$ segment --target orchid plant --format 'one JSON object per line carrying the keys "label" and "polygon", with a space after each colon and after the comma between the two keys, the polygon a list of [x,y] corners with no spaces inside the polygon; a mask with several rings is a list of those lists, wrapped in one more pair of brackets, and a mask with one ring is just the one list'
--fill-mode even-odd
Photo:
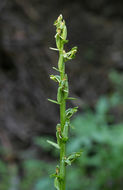
{"label": "orchid plant", "polygon": [[56,133],[57,143],[47,140],[48,144],[49,143],[56,148],[59,149],[60,155],[60,161],[59,165],[56,166],[56,172],[50,176],[54,177],[54,185],[57,190],[65,190],[66,188],[66,166],[69,165],[81,155],[81,151],[77,152],[75,152],[67,156],[66,153],[66,144],[68,140],[68,135],[70,124],[70,120],[73,115],[73,114],[77,112],[78,107],[70,108],[66,109],[66,101],[71,99],[72,100],[75,98],[69,97],[69,95],[68,76],[65,72],[65,65],[67,61],[72,60],[75,56],[77,51],[77,47],[73,47],[69,52],[64,51],[64,46],[67,42],[68,44],[67,35],[67,28],[64,20],[62,15],[60,15],[54,23],[56,27],[56,33],[55,37],[56,43],[57,48],[49,48],[51,49],[59,52],[58,68],[52,67],[60,74],[58,75],[50,75],[50,79],[58,83],[57,100],[54,100],[48,99],[50,102],[58,104],[60,108],[60,123],[57,124],[56,129]]}

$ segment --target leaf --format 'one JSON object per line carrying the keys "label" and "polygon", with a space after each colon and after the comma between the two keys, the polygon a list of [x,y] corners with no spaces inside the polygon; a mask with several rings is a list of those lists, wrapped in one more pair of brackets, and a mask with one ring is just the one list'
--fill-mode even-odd
{"label": "leaf", "polygon": [[59,145],[56,143],[49,140],[46,141],[53,146],[58,149],[60,149]]}
{"label": "leaf", "polygon": [[50,178],[58,177],[59,176],[55,173],[54,173],[50,175]]}
{"label": "leaf", "polygon": [[59,72],[59,69],[55,68],[56,67],[52,67],[53,69]]}
{"label": "leaf", "polygon": [[69,42],[69,40],[63,40],[64,45],[65,44]]}
{"label": "leaf", "polygon": [[59,49],[50,47],[48,48],[55,51],[59,51]]}
{"label": "leaf", "polygon": [[65,99],[69,100],[76,100],[78,98],[69,97]]}
{"label": "leaf", "polygon": [[59,104],[57,101],[50,99],[47,100],[51,102],[53,103],[58,104]]}
{"label": "leaf", "polygon": [[56,177],[54,181],[54,185],[57,190],[60,190],[60,186],[58,178]]}
{"label": "leaf", "polygon": [[[42,148],[46,151],[52,150],[51,149],[51,148],[50,144],[46,143],[47,138],[50,138],[46,136],[44,137],[35,137],[34,139],[34,143]],[[52,138],[49,139],[52,140]]]}

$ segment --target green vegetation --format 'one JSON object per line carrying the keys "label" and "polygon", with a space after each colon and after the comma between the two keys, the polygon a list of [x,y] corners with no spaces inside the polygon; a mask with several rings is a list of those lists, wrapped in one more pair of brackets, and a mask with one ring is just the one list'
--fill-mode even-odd
{"label": "green vegetation", "polygon": [[56,82],[58,83],[57,101],[55,101],[50,99],[48,100],[54,103],[59,104],[60,108],[60,122],[56,127],[56,131],[57,143],[48,140],[47,142],[56,148],[60,150],[60,165],[56,165],[56,172],[51,176],[55,178],[54,183],[54,185],[57,190],[65,190],[66,188],[66,166],[69,165],[81,155],[81,152],[74,152],[67,156],[66,153],[66,143],[68,140],[68,133],[70,125],[70,120],[73,114],[77,112],[77,107],[66,109],[66,101],[69,99],[74,99],[70,97],[69,96],[68,77],[66,73],[65,72],[65,62],[66,62],[74,58],[77,51],[77,47],[72,48],[69,52],[65,52],[64,48],[64,44],[68,43],[67,36],[67,29],[64,21],[62,15],[60,15],[54,24],[56,27],[56,34],[55,36],[57,49],[55,48],[50,48],[53,50],[59,51],[58,69],[55,69],[61,74],[59,75],[51,75],[50,78]]}
{"label": "green vegetation", "polygon": [[97,190],[117,190],[115,189],[121,190],[123,185],[122,178],[122,169],[123,161],[122,157],[123,151],[123,123],[112,124],[113,122],[113,116],[109,112],[109,107],[111,106],[107,98],[103,97],[98,102],[95,108],[95,112],[88,110],[85,114],[77,116],[74,120],[72,124],[76,126],[76,129],[72,138],[67,147],[69,150],[73,151],[77,148],[84,148],[84,155],[82,159],[80,158],[75,167],[73,173],[72,169],[69,173],[69,181],[73,177],[76,182],[74,185],[74,183],[69,186],[68,189],[74,189],[78,190],[82,189]]}
{"label": "green vegetation", "polygon": [[[67,152],[69,153],[73,152],[77,149],[84,149],[83,156],[76,160],[72,168],[68,166],[67,179],[67,185],[66,189],[77,190],[113,190],[122,190],[123,184],[123,178],[122,171],[123,161],[122,157],[123,153],[123,123],[121,122],[115,123],[115,118],[110,111],[114,106],[115,102],[112,101],[112,96],[110,99],[106,97],[101,97],[98,101],[95,107],[94,111],[87,109],[84,114],[81,114],[74,118],[72,125],[76,127],[71,132],[71,140],[67,144]],[[49,162],[42,161],[35,159],[30,159],[23,161],[22,165],[25,172],[24,176],[20,182],[19,186],[21,190],[43,190],[47,189],[54,190],[53,185],[53,181],[48,176],[53,171],[57,161]],[[0,161],[0,190],[9,190],[12,177],[12,173],[10,173],[9,168],[3,161]],[[45,152],[52,152],[52,156],[56,160],[58,157],[58,152],[48,144],[46,146],[46,141],[47,137],[37,137],[35,141],[36,144],[40,145]]]}
{"label": "green vegetation", "polygon": [[[123,120],[117,122],[116,117],[116,113],[114,114],[113,110],[117,110],[118,108],[123,106],[122,97],[122,90],[121,85],[123,80],[121,75],[114,71],[110,72],[110,77],[115,91],[108,97],[104,96],[100,97],[95,106],[93,110],[89,108],[85,109],[83,114],[77,115],[72,122],[73,127],[75,127],[71,131],[71,140],[67,144],[67,152],[69,153],[73,152],[77,149],[84,149],[83,156],[77,160],[72,168],[68,166],[67,179],[67,189],[76,190],[82,190],[80,189],[87,190],[122,190],[123,184],[123,173],[122,171],[123,161],[122,157],[123,153]],[[54,153],[53,155],[56,157],[59,155]],[[49,180],[49,190],[51,185]],[[121,82],[116,82],[115,80],[119,80]],[[41,144],[41,146],[45,143]]]}
{"label": "green vegetation", "polygon": [[[65,160],[66,165],[71,165],[71,162],[75,160],[75,162],[72,168],[68,166],[67,170],[66,189],[69,190],[123,190],[123,157],[122,159],[123,151],[123,121],[122,117],[119,117],[119,112],[121,116],[123,112],[123,90],[122,86],[123,82],[123,76],[116,71],[112,71],[109,76],[112,82],[113,89],[108,96],[101,96],[92,109],[88,107],[82,111],[84,112],[74,117],[71,123],[72,127],[70,132],[71,134],[71,138],[69,141],[65,132],[63,136],[65,143],[67,142],[66,151],[69,156]],[[20,154],[21,162],[21,168],[23,171],[23,175],[20,177],[19,170],[20,165],[13,162],[9,162],[5,161],[4,156],[4,152],[3,147],[0,147],[1,160],[0,161],[0,190],[54,190],[53,183],[53,179],[48,177],[54,170],[55,165],[60,164],[58,163],[59,153],[60,143],[54,143],[55,139],[52,137],[35,137],[34,140],[35,145],[40,147],[44,153],[44,155],[48,155],[48,161],[46,161],[44,157],[43,160],[39,160],[35,155],[35,158],[27,158],[24,160],[22,160],[24,153]],[[72,113],[76,111],[76,108],[72,109],[69,109],[65,112],[69,120]],[[73,152],[80,149],[84,150],[82,158],[79,152],[71,154]],[[58,174],[56,172],[53,176],[58,179]],[[46,143],[46,139],[49,139],[50,144]],[[57,76],[57,80],[59,81],[60,77]],[[75,158],[79,156],[80,156],[76,161]],[[57,183],[55,184],[57,188],[58,189]],[[55,78],[52,75],[51,78]],[[59,103],[59,100],[55,101]],[[58,130],[57,133],[58,136]]]}

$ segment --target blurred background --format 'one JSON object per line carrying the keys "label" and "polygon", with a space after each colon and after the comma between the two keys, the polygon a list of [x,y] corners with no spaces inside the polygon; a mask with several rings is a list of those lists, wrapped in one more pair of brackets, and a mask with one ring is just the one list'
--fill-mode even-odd
{"label": "blurred background", "polygon": [[72,121],[73,129],[70,129],[70,139],[67,146],[67,153],[83,149],[83,154],[72,166],[67,168],[67,190],[123,190],[123,85],[123,0],[79,0],[5,0],[0,2],[0,190],[53,190],[53,179],[49,179],[49,175],[53,173],[58,162],[59,156],[58,152],[46,143],[47,138],[55,140],[55,129],[56,125],[59,121],[59,110],[58,106],[47,101],[47,98],[56,99],[57,85],[49,79],[49,74],[53,74],[52,66],[57,66],[57,62],[58,56],[57,52],[49,50],[49,47],[55,47],[55,29],[53,23],[61,12],[67,24],[69,42],[66,47],[66,51],[74,46],[78,46],[78,52],[75,60],[67,63],[66,68],[69,77],[70,95],[78,99],[69,102],[67,106],[79,106],[79,110]]}

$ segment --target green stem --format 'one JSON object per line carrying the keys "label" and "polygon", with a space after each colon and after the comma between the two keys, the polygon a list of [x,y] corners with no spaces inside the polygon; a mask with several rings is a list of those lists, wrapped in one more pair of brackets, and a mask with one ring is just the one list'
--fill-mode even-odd
{"label": "green stem", "polygon": [[60,184],[60,190],[65,190],[66,178],[66,171],[64,159],[66,150],[65,151],[66,147],[65,143],[62,143],[60,149],[61,147],[60,152],[60,175],[61,179]]}
{"label": "green stem", "polygon": [[[61,179],[60,186],[60,190],[65,190],[66,176],[66,171],[64,159],[66,154],[66,143],[61,141],[60,150],[60,176],[62,180]],[[66,104],[65,100],[61,103],[60,108],[60,115],[61,127],[62,132],[64,127],[65,121],[65,112]]]}
{"label": "green stem", "polygon": [[[62,141],[61,140],[60,151],[60,175],[61,179],[60,184],[60,190],[65,190],[66,176],[66,171],[64,159],[66,154],[66,143]],[[64,98],[60,105],[60,119],[61,127],[61,131],[63,131],[65,123],[65,115],[66,105],[66,101]],[[62,65],[62,69],[60,73],[61,79],[62,80],[64,79],[65,71],[65,66],[63,62],[63,58],[62,51],[60,53],[60,58],[59,58],[61,63],[59,64]],[[62,49],[63,51],[63,46]]]}

